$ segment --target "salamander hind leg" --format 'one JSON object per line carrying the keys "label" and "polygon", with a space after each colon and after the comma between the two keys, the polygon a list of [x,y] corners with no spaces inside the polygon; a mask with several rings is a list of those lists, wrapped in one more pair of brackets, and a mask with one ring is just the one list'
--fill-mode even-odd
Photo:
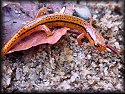
{"label": "salamander hind leg", "polygon": [[77,39],[78,45],[83,45],[83,41],[82,41],[85,37],[86,39],[86,35],[87,34],[83,33],[79,35],[78,34]]}

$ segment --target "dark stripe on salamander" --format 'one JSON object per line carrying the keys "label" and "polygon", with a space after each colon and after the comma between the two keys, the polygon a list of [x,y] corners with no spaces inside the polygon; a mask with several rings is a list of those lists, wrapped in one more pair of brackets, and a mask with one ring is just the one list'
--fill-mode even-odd
{"label": "dark stripe on salamander", "polygon": [[[56,20],[54,21],[49,21],[38,25],[32,28],[21,34],[21,36],[27,32],[35,28],[40,25],[46,24],[47,23],[60,22],[64,22],[74,24],[81,27],[85,29],[83,30],[87,31],[86,30],[85,27],[83,27],[83,26],[73,22],[64,21],[62,20]],[[88,32],[86,32],[86,33],[87,33]]]}

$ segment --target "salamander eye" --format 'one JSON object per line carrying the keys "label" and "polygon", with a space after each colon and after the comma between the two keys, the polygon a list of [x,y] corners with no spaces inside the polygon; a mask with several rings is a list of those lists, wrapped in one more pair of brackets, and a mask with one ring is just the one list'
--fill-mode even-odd
{"label": "salamander eye", "polygon": [[93,45],[96,47],[100,47],[100,45],[96,43]]}

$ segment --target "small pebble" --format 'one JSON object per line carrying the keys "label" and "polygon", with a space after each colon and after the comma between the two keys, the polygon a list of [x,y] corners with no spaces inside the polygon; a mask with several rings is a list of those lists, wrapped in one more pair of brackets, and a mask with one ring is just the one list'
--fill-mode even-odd
{"label": "small pebble", "polygon": [[23,72],[25,73],[29,71],[29,67],[27,66],[23,66]]}
{"label": "small pebble", "polygon": [[116,48],[120,49],[120,46],[118,42],[113,43],[115,44]]}
{"label": "small pebble", "polygon": [[67,57],[67,61],[70,62],[74,60],[73,56],[72,55],[68,55]]}
{"label": "small pebble", "polygon": [[22,69],[21,68],[17,68],[16,71],[16,79],[19,80],[20,80],[20,79],[22,76]]}
{"label": "small pebble", "polygon": [[47,82],[44,82],[44,86],[49,86],[50,82],[49,81],[45,81]]}
{"label": "small pebble", "polygon": [[77,53],[73,53],[73,56],[76,57],[77,57]]}
{"label": "small pebble", "polygon": [[93,79],[89,79],[88,83],[91,84],[93,84],[95,81]]}
{"label": "small pebble", "polygon": [[36,81],[38,78],[37,74],[35,73],[37,72],[33,72],[31,73],[30,73],[29,77],[32,81]]}
{"label": "small pebble", "polygon": [[72,50],[71,50],[68,48],[64,48],[64,54],[68,55],[71,54],[72,54]]}
{"label": "small pebble", "polygon": [[88,54],[87,57],[87,59],[91,59],[91,55]]}
{"label": "small pebble", "polygon": [[7,86],[10,84],[11,78],[7,78],[6,81]]}
{"label": "small pebble", "polygon": [[63,81],[58,87],[59,89],[62,88],[65,90],[72,88],[71,87],[67,81]]}
{"label": "small pebble", "polygon": [[104,70],[104,75],[107,76],[108,76],[108,67],[105,67]]}

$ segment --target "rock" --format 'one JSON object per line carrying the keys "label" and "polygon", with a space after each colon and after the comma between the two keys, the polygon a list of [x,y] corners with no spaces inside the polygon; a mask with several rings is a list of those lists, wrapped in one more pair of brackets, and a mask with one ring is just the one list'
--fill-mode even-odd
{"label": "rock", "polygon": [[36,73],[39,74],[42,69],[42,65],[38,65],[36,68]]}
{"label": "rock", "polygon": [[75,8],[75,12],[76,12],[78,16],[86,20],[90,19],[92,16],[90,12],[90,11],[87,6],[82,6],[84,7],[77,7]]}
{"label": "rock", "polygon": [[28,82],[22,81],[20,85],[21,88],[27,87],[29,85]]}
{"label": "rock", "polygon": [[55,59],[54,58],[50,58],[50,60],[51,68],[54,69],[56,68]]}
{"label": "rock", "polygon": [[116,48],[120,49],[120,46],[118,42],[113,43],[115,44]]}
{"label": "rock", "polygon": [[60,72],[60,75],[63,76],[65,75],[65,72]]}
{"label": "rock", "polygon": [[104,59],[103,58],[103,62],[108,63],[109,61],[110,60]]}
{"label": "rock", "polygon": [[107,76],[108,76],[108,67],[105,67],[104,70],[104,75]]}
{"label": "rock", "polygon": [[21,79],[22,75],[22,69],[21,68],[17,68],[16,71],[16,79],[19,80]]}
{"label": "rock", "polygon": [[93,84],[95,81],[92,79],[88,81],[89,84]]}
{"label": "rock", "polygon": [[66,56],[65,58],[64,54],[61,53],[60,57],[59,55],[60,59],[59,61],[62,62],[66,61]]}
{"label": "rock", "polygon": [[87,79],[92,79],[92,76],[88,74],[87,77]]}
{"label": "rock", "polygon": [[64,48],[64,54],[68,55],[73,54],[71,53],[74,51],[70,50],[70,48]]}
{"label": "rock", "polygon": [[73,53],[73,56],[76,57],[77,57],[77,53]]}
{"label": "rock", "polygon": [[94,78],[93,79],[96,81],[100,81],[100,77],[97,77],[96,75],[92,77]]}
{"label": "rock", "polygon": [[50,78],[54,81],[52,82],[59,82],[60,80],[60,76],[56,75],[58,76]]}
{"label": "rock", "polygon": [[[85,69],[81,70],[83,71],[82,76],[83,74],[83,78],[87,76],[87,75],[91,73],[89,70],[88,71],[86,67]],[[85,79],[87,79],[86,77]]]}
{"label": "rock", "polygon": [[113,90],[114,88],[112,84],[111,83],[107,83],[107,84],[104,88],[108,90]]}
{"label": "rock", "polygon": [[66,90],[71,88],[71,87],[67,81],[63,81],[57,88],[59,89]]}
{"label": "rock", "polygon": [[73,82],[75,81],[75,77],[73,76],[72,75],[70,81]]}
{"label": "rock", "polygon": [[117,68],[119,69],[123,68],[123,65],[121,64],[119,64]]}
{"label": "rock", "polygon": [[79,78],[79,77],[78,73],[71,72],[73,73],[72,74],[70,81],[73,82],[78,78]]}
{"label": "rock", "polygon": [[44,82],[44,86],[49,86],[50,82],[49,81],[45,81],[47,82]]}
{"label": "rock", "polygon": [[97,17],[97,15],[93,15],[93,19],[96,19]]}
{"label": "rock", "polygon": [[36,81],[38,78],[38,74],[37,76],[36,72],[32,72],[31,74],[30,72],[29,78],[34,81]]}
{"label": "rock", "polygon": [[[122,91],[123,86],[121,84],[117,84],[115,87],[116,89],[117,87],[117,89]],[[122,87],[122,88],[121,89],[121,87]]]}
{"label": "rock", "polygon": [[108,21],[107,26],[109,29],[113,27],[113,25],[111,21]]}
{"label": "rock", "polygon": [[7,74],[11,75],[12,71],[13,70],[9,67],[7,70]]}
{"label": "rock", "polygon": [[54,60],[54,58],[50,58],[50,63],[54,63],[55,58]]}
{"label": "rock", "polygon": [[67,61],[70,62],[74,60],[73,56],[72,55],[68,55],[67,57]]}
{"label": "rock", "polygon": [[112,30],[114,31],[118,31],[118,27],[113,27]]}
{"label": "rock", "polygon": [[11,78],[7,78],[6,81],[7,86],[10,84]]}
{"label": "rock", "polygon": [[29,71],[29,67],[27,66],[23,66],[23,72],[26,73]]}
{"label": "rock", "polygon": [[85,58],[85,54],[83,53],[78,53],[78,60],[83,60]]}
{"label": "rock", "polygon": [[93,62],[91,64],[93,68],[94,66],[94,68],[98,66],[95,64],[97,63]]}
{"label": "rock", "polygon": [[87,59],[91,59],[91,55],[89,53],[87,56]]}

